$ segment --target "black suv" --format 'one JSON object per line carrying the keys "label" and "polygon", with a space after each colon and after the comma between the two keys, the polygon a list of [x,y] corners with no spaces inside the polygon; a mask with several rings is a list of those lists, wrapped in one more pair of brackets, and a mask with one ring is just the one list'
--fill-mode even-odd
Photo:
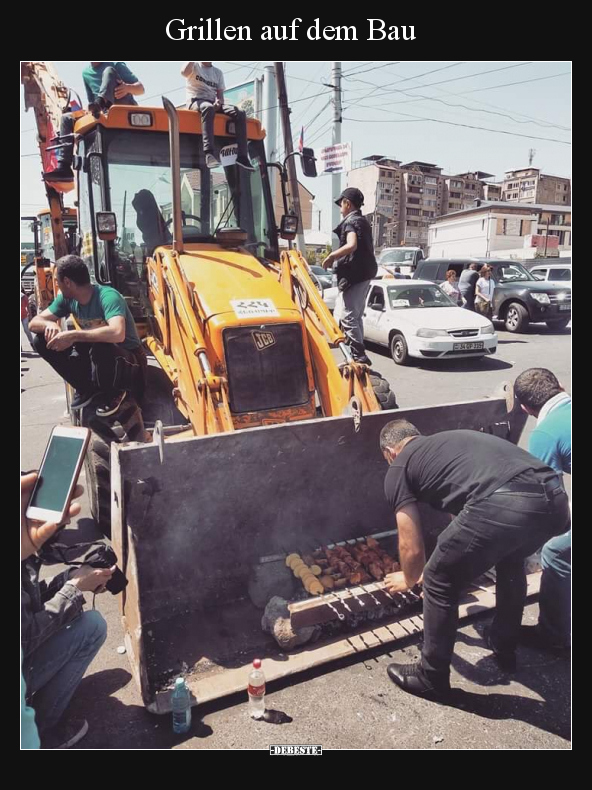
{"label": "black suv", "polygon": [[474,258],[427,258],[419,262],[412,278],[431,281],[439,284],[445,281],[446,270],[454,269],[458,277],[471,263],[488,264],[492,269],[492,278],[495,283],[493,302],[493,318],[504,322],[507,331],[517,333],[525,331],[530,322],[545,322],[550,329],[563,330],[571,320],[571,288],[561,284],[537,281],[520,262],[504,259]]}

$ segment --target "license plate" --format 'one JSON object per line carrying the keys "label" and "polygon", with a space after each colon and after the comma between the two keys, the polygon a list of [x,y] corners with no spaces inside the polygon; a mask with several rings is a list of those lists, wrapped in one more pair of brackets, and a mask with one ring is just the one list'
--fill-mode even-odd
{"label": "license plate", "polygon": [[571,305],[564,304],[560,304],[562,305],[559,305],[559,311],[567,311],[571,310]]}
{"label": "license plate", "polygon": [[480,350],[484,349],[484,342],[468,342],[466,343],[453,343],[453,351],[459,351]]}

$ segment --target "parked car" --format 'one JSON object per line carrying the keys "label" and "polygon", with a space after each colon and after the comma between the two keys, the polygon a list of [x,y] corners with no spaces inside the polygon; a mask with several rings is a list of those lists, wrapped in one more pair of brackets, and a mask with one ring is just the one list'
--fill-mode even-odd
{"label": "parked car", "polygon": [[529,268],[529,273],[539,281],[554,282],[558,282],[562,284],[571,286],[571,264],[548,264],[546,265],[536,265]]}
{"label": "parked car", "polygon": [[421,247],[387,247],[382,250],[377,257],[377,261],[379,265],[387,265],[393,268],[398,265],[401,269],[401,274],[411,275],[419,262],[424,256]]}
{"label": "parked car", "polygon": [[542,282],[534,278],[520,262],[504,259],[474,258],[427,258],[419,262],[413,279],[421,279],[439,283],[444,282],[446,270],[452,269],[457,272],[457,276],[472,263],[487,264],[492,268],[492,278],[495,284],[493,300],[493,318],[504,322],[506,330],[513,333],[524,332],[530,322],[545,322],[549,328],[556,331],[563,330],[571,320],[571,286],[554,282]]}
{"label": "parked car", "polygon": [[460,308],[433,282],[415,280],[400,282],[389,280],[374,281],[371,286],[364,315],[364,339],[388,347],[396,364],[406,365],[411,357],[423,359],[442,359],[484,356],[494,354],[497,349],[498,338],[491,321],[479,314]]}
{"label": "parked car", "polygon": [[333,281],[332,283],[333,276],[331,271],[326,271],[323,267],[316,265],[311,265],[310,269],[316,276],[316,277],[320,282],[324,290],[333,286]]}

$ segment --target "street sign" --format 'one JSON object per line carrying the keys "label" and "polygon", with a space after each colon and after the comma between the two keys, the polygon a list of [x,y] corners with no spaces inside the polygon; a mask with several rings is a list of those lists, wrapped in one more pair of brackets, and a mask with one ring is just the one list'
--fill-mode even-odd
{"label": "street sign", "polygon": [[319,175],[328,174],[340,174],[351,170],[352,157],[351,148],[351,143],[341,143],[327,147],[321,149],[319,157],[320,165]]}

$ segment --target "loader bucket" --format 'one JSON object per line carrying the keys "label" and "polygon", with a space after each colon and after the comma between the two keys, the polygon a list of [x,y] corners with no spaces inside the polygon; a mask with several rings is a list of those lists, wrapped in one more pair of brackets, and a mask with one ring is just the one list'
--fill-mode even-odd
{"label": "loader bucket", "polygon": [[[170,710],[170,690],[176,676],[184,675],[197,703],[243,690],[253,657],[262,658],[267,680],[285,677],[366,647],[369,640],[354,635],[320,639],[286,655],[260,626],[265,602],[275,594],[290,598],[285,586],[294,582],[283,561],[290,552],[310,551],[324,544],[389,531],[394,551],[394,518],[382,493],[386,465],[379,448],[379,433],[392,418],[410,419],[425,434],[460,428],[491,432],[517,441],[526,418],[518,410],[509,418],[505,396],[451,405],[365,414],[357,427],[352,417],[343,416],[256,428],[165,443],[161,461],[157,444],[112,445],[112,509],[114,546],[129,582],[121,602],[127,652],[146,707],[159,714]],[[427,532],[440,530],[449,521],[445,515],[427,508],[423,514]]]}

